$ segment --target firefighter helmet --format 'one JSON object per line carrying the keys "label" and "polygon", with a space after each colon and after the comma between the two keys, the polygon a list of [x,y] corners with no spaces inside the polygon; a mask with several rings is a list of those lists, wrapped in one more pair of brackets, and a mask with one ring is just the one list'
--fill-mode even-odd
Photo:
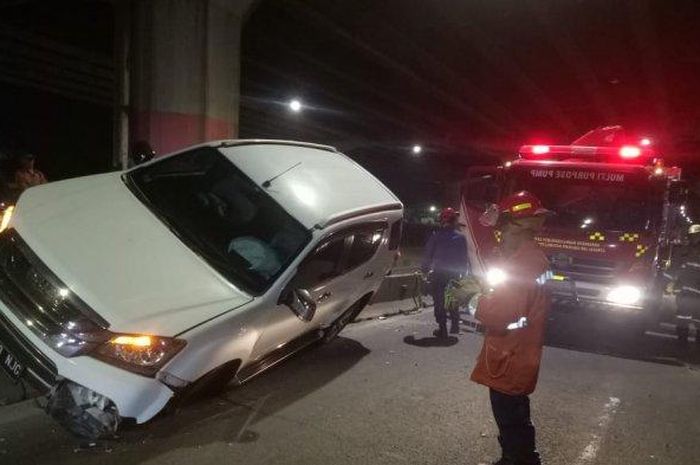
{"label": "firefighter helmet", "polygon": [[553,213],[545,208],[544,208],[540,200],[532,194],[526,191],[521,191],[503,199],[499,204],[499,214],[508,214],[511,218],[516,219],[535,216],[541,216]]}
{"label": "firefighter helmet", "polygon": [[445,224],[451,224],[456,222],[459,216],[459,212],[450,207],[442,209],[439,215],[439,219],[440,223]]}
{"label": "firefighter helmet", "polygon": [[700,224],[694,224],[690,226],[688,230],[688,235],[692,235],[700,233]]}
{"label": "firefighter helmet", "polygon": [[532,194],[526,191],[522,191],[504,198],[499,204],[492,205],[480,218],[479,221],[483,226],[492,227],[496,226],[498,222],[504,218],[518,219],[552,214],[552,212],[544,208],[539,199]]}

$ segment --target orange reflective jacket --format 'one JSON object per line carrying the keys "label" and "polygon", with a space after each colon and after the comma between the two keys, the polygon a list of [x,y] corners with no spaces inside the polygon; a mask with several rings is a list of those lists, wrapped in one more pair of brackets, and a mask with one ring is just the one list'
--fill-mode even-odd
{"label": "orange reflective jacket", "polygon": [[[549,266],[547,258],[534,241],[527,241],[511,256],[496,265],[505,272],[506,280],[490,293],[480,297],[475,316],[487,328],[481,352],[471,376],[472,381],[489,387],[503,393],[513,395],[527,395],[534,391],[537,381],[545,333],[545,326],[550,305],[549,297],[543,285],[545,275]],[[527,318],[527,327],[507,330],[508,325],[518,322],[523,317]]]}

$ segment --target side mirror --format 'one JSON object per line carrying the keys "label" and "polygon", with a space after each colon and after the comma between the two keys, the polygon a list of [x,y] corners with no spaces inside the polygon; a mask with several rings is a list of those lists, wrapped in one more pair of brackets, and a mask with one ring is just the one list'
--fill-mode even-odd
{"label": "side mirror", "polygon": [[316,312],[317,306],[310,293],[304,289],[294,289],[287,294],[283,300],[282,303],[286,305],[302,320],[307,322],[312,320]]}

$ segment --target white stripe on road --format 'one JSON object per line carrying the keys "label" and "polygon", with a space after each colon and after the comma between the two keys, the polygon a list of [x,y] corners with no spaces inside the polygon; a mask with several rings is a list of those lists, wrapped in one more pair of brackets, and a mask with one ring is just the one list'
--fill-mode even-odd
{"label": "white stripe on road", "polygon": [[609,401],[604,406],[603,413],[598,420],[598,429],[592,436],[591,440],[580,455],[574,465],[582,465],[590,463],[593,463],[597,456],[603,438],[615,413],[621,402],[619,398],[614,397],[610,397]]}

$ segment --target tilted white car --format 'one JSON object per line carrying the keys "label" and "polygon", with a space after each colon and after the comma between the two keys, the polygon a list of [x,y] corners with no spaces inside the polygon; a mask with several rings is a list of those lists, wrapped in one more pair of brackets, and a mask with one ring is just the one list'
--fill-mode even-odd
{"label": "tilted white car", "polygon": [[75,433],[95,438],[113,433],[122,419],[130,418],[141,424],[160,412],[173,398],[200,388],[212,380],[244,382],[317,339],[330,340],[361,311],[390,268],[400,238],[403,207],[395,195],[363,168],[331,147],[283,141],[223,141],[196,146],[127,171],[79,178],[32,188],[22,195],[5,231],[0,236],[0,365],[5,373],[50,391],[46,410]]}

